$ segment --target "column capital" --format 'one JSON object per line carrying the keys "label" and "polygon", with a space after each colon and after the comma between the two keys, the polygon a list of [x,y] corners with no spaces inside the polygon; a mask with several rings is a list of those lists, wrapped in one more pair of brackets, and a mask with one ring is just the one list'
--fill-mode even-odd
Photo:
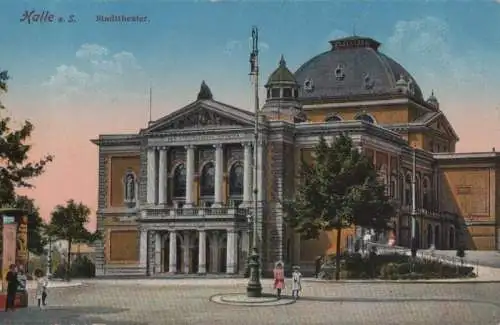
{"label": "column capital", "polygon": [[160,150],[164,151],[168,150],[169,147],[167,146],[158,146],[157,149]]}
{"label": "column capital", "polygon": [[214,144],[213,147],[216,149],[221,149],[223,146],[223,144],[219,143],[218,144]]}
{"label": "column capital", "polygon": [[196,148],[195,147],[195,145],[187,145],[183,147],[187,150]]}
{"label": "column capital", "polygon": [[241,143],[243,147],[248,148],[246,147],[251,148],[253,145],[253,143],[249,141],[247,142],[243,142]]}

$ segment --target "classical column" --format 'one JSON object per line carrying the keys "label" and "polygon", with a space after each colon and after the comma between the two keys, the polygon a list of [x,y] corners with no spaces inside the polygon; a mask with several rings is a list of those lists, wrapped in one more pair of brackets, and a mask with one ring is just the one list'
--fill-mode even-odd
{"label": "classical column", "polygon": [[195,168],[195,155],[194,146],[190,145],[186,147],[187,153],[186,162],[187,166],[186,167],[186,190],[185,207],[193,207],[193,188]]}
{"label": "classical column", "polygon": [[231,229],[227,231],[227,246],[226,253],[227,251],[226,262],[226,273],[229,274],[234,274],[236,270],[236,232]]}
{"label": "classical column", "polygon": [[177,272],[177,235],[175,231],[170,231],[169,234],[169,273],[173,273],[172,274]]}
{"label": "classical column", "polygon": [[249,206],[252,199],[253,184],[252,183],[252,148],[251,143],[244,143],[244,182],[243,195],[243,199],[245,206]]}
{"label": "classical column", "polygon": [[167,149],[166,147],[162,147],[159,152],[159,186],[158,190],[159,196],[159,204],[166,204],[167,202],[167,183],[168,185],[167,178]]}
{"label": "classical column", "polygon": [[199,245],[198,249],[199,253],[198,260],[199,258],[198,267],[198,273],[200,274],[204,274],[207,272],[206,267],[206,234],[205,230],[200,230],[199,233]]}
{"label": "classical column", "polygon": [[148,243],[148,231],[144,228],[140,228],[140,241],[139,246],[140,252],[139,256],[140,262],[140,267],[142,268],[146,268],[147,264],[147,260],[148,254],[147,255]]}
{"label": "classical column", "polygon": [[154,273],[159,273],[162,271],[161,268],[162,260],[161,256],[162,250],[162,235],[158,230],[155,234],[156,238],[155,239],[155,256],[154,260],[155,262],[154,269]]}
{"label": "classical column", "polygon": [[223,148],[222,144],[214,144],[215,150],[215,178],[214,195],[215,199],[214,206],[219,208],[222,204],[222,197],[223,175],[223,163],[224,165],[223,156]]}
{"label": "classical column", "polygon": [[258,200],[261,205],[265,200],[265,186],[263,177],[264,173],[264,143],[260,141],[257,148],[258,168],[257,168]]}
{"label": "classical column", "polygon": [[156,148],[148,148],[147,155],[147,204],[155,204],[156,194]]}

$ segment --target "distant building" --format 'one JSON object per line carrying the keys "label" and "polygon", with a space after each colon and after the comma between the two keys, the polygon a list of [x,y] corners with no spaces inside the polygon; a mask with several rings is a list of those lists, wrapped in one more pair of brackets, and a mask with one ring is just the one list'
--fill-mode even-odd
{"label": "distant building", "polygon": [[[332,49],[311,58],[294,73],[289,70],[283,57],[266,83],[267,95],[261,112],[259,132],[262,140],[257,146],[259,169],[257,177],[259,219],[257,232],[264,270],[269,271],[277,259],[313,269],[315,257],[335,250],[335,232],[323,234],[319,240],[303,241],[284,224],[280,200],[294,195],[301,159],[312,161],[312,149],[321,135],[331,139],[341,132],[348,132],[356,146],[372,159],[390,196],[399,203],[399,214],[394,220],[395,234],[390,235],[398,245],[409,245],[413,147],[416,155],[416,196],[418,245],[423,248],[454,249],[459,238],[471,249],[496,249],[498,181],[500,182],[499,156],[497,152],[455,153],[458,136],[442,110],[434,93],[425,99],[417,82],[400,64],[379,51],[380,43],[370,38],[350,37],[331,41]],[[253,181],[252,172],[254,113],[215,100],[204,82],[196,100],[170,114],[150,123],[148,127],[134,134],[101,135],[92,142],[99,147],[99,173],[97,225],[105,238],[96,245],[97,274],[239,273],[243,271],[251,237],[247,216],[253,213]],[[352,242],[356,231],[344,231],[343,246]]]}

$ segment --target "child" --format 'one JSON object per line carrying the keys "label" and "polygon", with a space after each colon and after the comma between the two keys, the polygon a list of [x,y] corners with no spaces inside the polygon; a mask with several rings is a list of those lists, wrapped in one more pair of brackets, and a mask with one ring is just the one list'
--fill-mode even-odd
{"label": "child", "polygon": [[299,271],[299,267],[298,266],[294,266],[293,268],[292,279],[292,296],[296,301],[299,297],[299,293],[301,290],[301,279],[302,275]]}
{"label": "child", "polygon": [[39,309],[45,309],[47,296],[47,287],[48,283],[47,279],[43,276],[43,271],[39,269],[35,270],[35,275],[37,283],[36,292],[36,297]]}
{"label": "child", "polygon": [[281,293],[284,288],[285,284],[284,283],[284,277],[283,264],[281,261],[276,263],[274,271],[273,270],[274,276],[274,289],[276,290],[278,299],[281,299]]}

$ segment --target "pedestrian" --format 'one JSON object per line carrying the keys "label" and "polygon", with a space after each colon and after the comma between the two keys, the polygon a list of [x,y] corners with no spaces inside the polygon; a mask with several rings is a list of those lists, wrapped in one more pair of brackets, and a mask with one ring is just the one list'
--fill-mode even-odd
{"label": "pedestrian", "polygon": [[281,293],[284,288],[285,283],[284,282],[284,276],[283,263],[280,261],[276,263],[275,268],[273,271],[274,277],[274,288],[276,291],[278,300],[279,299],[281,299]]}
{"label": "pedestrian", "polygon": [[17,277],[17,269],[15,264],[11,264],[8,271],[6,276],[7,286],[7,293],[5,309],[6,312],[10,310],[11,311],[15,311],[15,302],[16,294],[18,287],[19,283]]}
{"label": "pedestrian", "polygon": [[317,280],[321,271],[322,262],[323,258],[320,256],[318,256],[315,261],[315,276]]}
{"label": "pedestrian", "polygon": [[302,275],[299,270],[300,270],[300,267],[299,266],[295,266],[293,267],[292,280],[292,296],[296,301],[299,297],[299,293],[301,290],[301,281]]}
{"label": "pedestrian", "polygon": [[36,291],[36,298],[38,307],[42,310],[46,308],[47,290],[48,282],[47,278],[43,275],[43,271],[40,269],[36,269],[35,271],[35,275],[37,284]]}

